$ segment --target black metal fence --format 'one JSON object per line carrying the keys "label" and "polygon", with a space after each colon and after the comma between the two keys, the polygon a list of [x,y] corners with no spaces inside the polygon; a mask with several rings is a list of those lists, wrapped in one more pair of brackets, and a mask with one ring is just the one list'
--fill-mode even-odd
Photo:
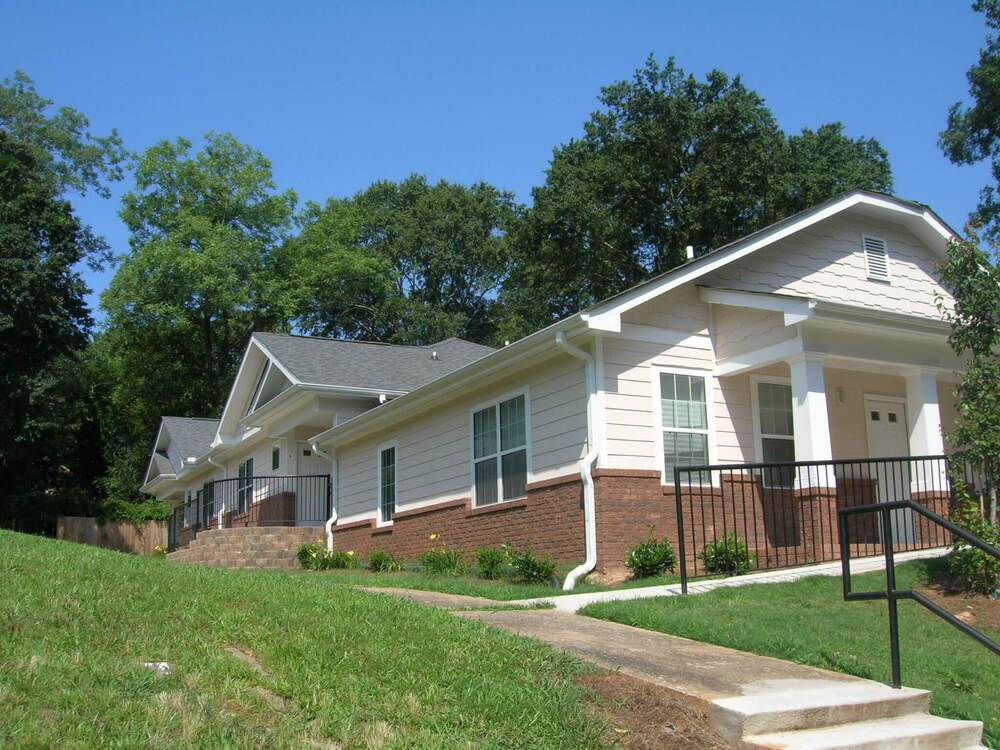
{"label": "black metal fence", "polygon": [[[941,515],[947,515],[954,498],[948,457],[941,455],[813,462],[768,463],[679,467],[674,470],[679,564],[684,589],[689,578],[779,569],[840,559],[838,510],[908,499]],[[947,546],[953,540],[949,531],[907,508],[897,508],[889,515],[898,552]],[[852,557],[882,555],[883,528],[873,515],[848,516]]]}
{"label": "black metal fence", "polygon": [[209,482],[191,496],[186,503],[175,509],[168,530],[168,548],[172,550],[186,546],[202,530],[215,528],[275,526],[320,526],[330,517],[331,499],[330,477],[326,475],[240,477]]}

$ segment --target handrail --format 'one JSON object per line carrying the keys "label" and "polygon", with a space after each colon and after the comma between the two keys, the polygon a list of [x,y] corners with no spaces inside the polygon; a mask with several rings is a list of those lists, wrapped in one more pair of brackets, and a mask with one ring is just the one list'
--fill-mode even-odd
{"label": "handrail", "polygon": [[[921,515],[944,528],[969,544],[1000,560],[1000,550],[984,541],[940,515],[908,499],[896,501],[843,508],[838,510],[843,589],[845,601],[856,601],[887,600],[889,609],[890,651],[892,674],[892,688],[901,688],[901,676],[897,602],[901,599],[909,599],[917,602],[994,653],[1000,656],[1000,645],[981,632],[958,619],[918,591],[896,589],[894,561],[894,540],[891,516],[893,510],[908,509]],[[846,521],[848,516],[875,512],[880,513],[886,577],[886,591],[854,592],[851,585],[849,525]]]}

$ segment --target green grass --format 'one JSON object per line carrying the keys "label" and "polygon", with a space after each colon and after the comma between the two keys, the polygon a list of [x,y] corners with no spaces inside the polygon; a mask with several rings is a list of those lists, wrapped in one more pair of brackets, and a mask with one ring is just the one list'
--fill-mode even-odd
{"label": "green grass", "polygon": [[[663,598],[590,605],[581,612],[586,615],[886,682],[890,679],[887,609],[885,602],[843,602],[840,577],[811,577],[790,583],[746,586],[684,597]],[[987,744],[1000,749],[1000,659],[914,602],[900,603],[901,674],[905,685],[933,691],[932,711],[940,716],[984,721]],[[910,562],[897,567],[897,586],[917,589],[942,572],[943,560]],[[855,591],[883,588],[884,575],[874,573],[855,577]],[[1000,640],[1000,631],[986,631],[993,640]]]}
{"label": "green grass", "polygon": [[[207,569],[124,555],[81,545],[0,531],[0,747],[400,748],[598,748],[604,724],[587,711],[584,692],[571,679],[594,669],[548,648],[430,608],[350,589],[331,575]],[[225,650],[231,646],[256,655],[266,674],[261,674]],[[141,664],[156,660],[173,664],[170,677],[157,678]]]}
{"label": "green grass", "polygon": [[601,585],[584,581],[580,582],[573,591],[567,592],[546,584],[515,583],[505,580],[489,580],[467,575],[456,576],[431,574],[422,571],[406,570],[394,573],[374,573],[367,570],[332,570],[312,573],[308,575],[325,576],[338,583],[361,586],[404,588],[487,598],[502,601],[558,596],[571,593],[582,593],[643,586],[655,586],[680,582],[677,576],[661,576],[629,581],[614,585]]}

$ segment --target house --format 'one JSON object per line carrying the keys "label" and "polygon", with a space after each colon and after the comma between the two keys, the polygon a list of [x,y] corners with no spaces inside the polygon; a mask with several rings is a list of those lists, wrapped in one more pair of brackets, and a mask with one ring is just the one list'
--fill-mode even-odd
{"label": "house", "polygon": [[[949,328],[940,311],[954,303],[935,273],[954,232],[927,206],[882,194],[854,190],[730,243],[498,350],[452,339],[427,347],[404,347],[254,333],[212,440],[165,417],[143,490],[174,504],[199,495],[202,527],[262,523],[325,526],[329,545],[365,553],[378,547],[412,559],[428,548],[431,533],[457,549],[512,541],[576,565],[567,585],[591,570],[621,567],[628,549],[651,527],[676,540],[689,513],[690,560],[703,540],[739,530],[760,560],[791,553],[795,562],[830,558],[836,552],[836,508],[898,493],[940,506],[948,494],[943,437],[954,419],[953,387],[962,365],[947,343]],[[907,544],[927,542],[914,518],[893,518]],[[309,475],[329,476],[329,497],[301,482]]]}

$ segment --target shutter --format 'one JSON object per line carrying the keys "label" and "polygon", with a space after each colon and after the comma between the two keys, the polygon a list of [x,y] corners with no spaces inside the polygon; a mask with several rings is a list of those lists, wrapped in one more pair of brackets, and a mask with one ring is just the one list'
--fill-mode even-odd
{"label": "shutter", "polygon": [[880,281],[889,281],[889,262],[885,240],[880,238],[863,236],[863,246],[866,260],[867,274],[869,279]]}

